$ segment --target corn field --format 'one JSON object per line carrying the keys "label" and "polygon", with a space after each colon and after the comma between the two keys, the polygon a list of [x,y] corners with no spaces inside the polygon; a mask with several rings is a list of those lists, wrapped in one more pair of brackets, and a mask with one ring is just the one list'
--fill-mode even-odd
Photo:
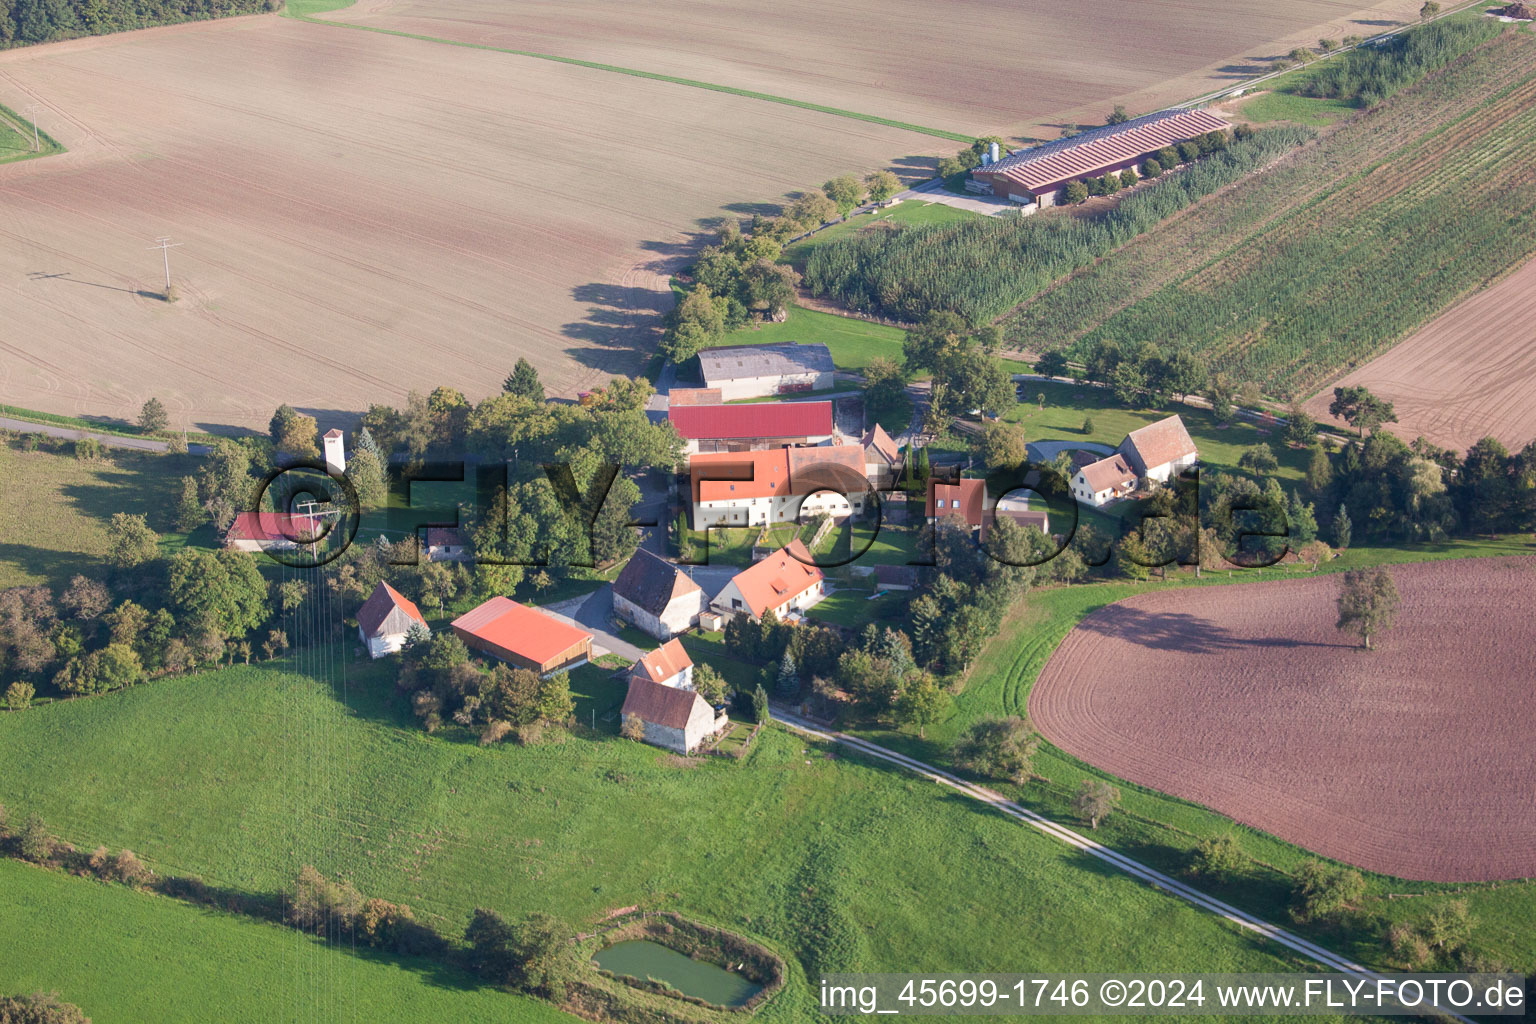
{"label": "corn field", "polygon": [[1027,300],[1059,278],[1117,248],[1201,198],[1267,164],[1313,136],[1309,129],[1286,127],[1259,132],[1176,173],[1141,186],[1101,218],[1005,216],[864,232],[817,247],[808,260],[804,281],[814,295],[831,298],[854,310],[913,323],[934,309],[955,311],[974,324],[988,322]]}

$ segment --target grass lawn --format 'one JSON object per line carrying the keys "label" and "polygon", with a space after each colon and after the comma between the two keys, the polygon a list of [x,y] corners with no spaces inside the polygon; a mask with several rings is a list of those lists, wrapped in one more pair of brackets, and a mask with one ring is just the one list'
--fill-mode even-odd
{"label": "grass lawn", "polygon": [[[390,683],[390,668],[306,655],[306,667],[326,667],[329,681],[269,667],[240,667],[0,716],[0,747],[7,751],[0,798],[13,815],[39,812],[55,831],[78,845],[130,846],[159,872],[197,873],[213,884],[264,892],[285,889],[305,863],[352,878],[364,893],[407,903],[443,930],[460,930],[476,905],[514,914],[547,909],[583,926],[614,908],[638,904],[668,908],[755,935],[794,957],[786,990],[758,1012],[769,1022],[812,1018],[811,978],[824,970],[1072,970],[1090,962],[1116,971],[1282,971],[1296,962],[1220,920],[1101,867],[1064,846],[945,790],[838,751],[835,756],[776,726],[765,730],[742,762],[714,757],[685,770],[657,749],[620,739],[601,721],[598,733],[530,747],[482,746],[448,732],[429,737],[412,727]],[[132,911],[148,898],[114,893],[122,902],[45,926],[57,929],[19,977],[9,956],[0,971],[12,988],[46,981],[89,1004],[90,996],[65,984],[97,959],[59,953],[137,927]],[[150,999],[177,982],[163,973],[138,972],[124,997]],[[220,1018],[243,1012],[264,1020],[261,992],[231,993]],[[230,960],[227,945],[193,934],[194,945]],[[179,958],[160,943],[165,973],[199,958]],[[39,959],[53,965],[53,978],[40,977]]]}
{"label": "grass lawn", "polygon": [[806,612],[809,619],[823,621],[856,630],[871,622],[893,622],[905,602],[906,594],[893,592],[871,599],[874,591],[865,587],[841,586]]}
{"label": "grass lawn", "polygon": [[[1287,489],[1303,479],[1310,453],[1285,446],[1280,430],[1263,437],[1257,424],[1240,420],[1223,429],[1210,411],[1181,405],[1161,410],[1129,410],[1122,407],[1108,388],[1030,381],[1025,384],[1026,400],[1004,419],[1021,424],[1026,440],[1090,441],[1115,446],[1131,431],[1175,413],[1181,416],[1197,447],[1201,464],[1209,468],[1235,471],[1243,449],[1267,440],[1276,452],[1280,467],[1274,474]],[[1093,432],[1085,435],[1082,430],[1085,419],[1092,419]],[[1045,393],[1045,405],[1042,410],[1034,399],[1038,393]]]}
{"label": "grass lawn", "polygon": [[[1178,572],[1173,583],[1104,583],[1051,588],[1033,592],[1014,609],[999,635],[976,661],[948,719],[928,728],[926,740],[904,731],[860,730],[872,739],[930,761],[947,763],[949,745],[975,720],[1026,714],[1029,691],[1050,655],[1070,629],[1086,615],[1110,603],[1157,587],[1219,585],[1232,582],[1287,578],[1307,572],[1303,569],[1276,568],[1207,574],[1201,582]],[[1242,827],[1204,807],[1115,779],[1123,794],[1123,811],[1102,825],[1095,838],[1168,872],[1179,872],[1193,846],[1203,837],[1232,832],[1252,861],[1252,877],[1231,885],[1199,883],[1223,898],[1271,920],[1285,922],[1291,872],[1312,854],[1267,834]],[[1519,924],[1536,916],[1536,883],[1448,886],[1370,876],[1371,908],[1394,918],[1421,916],[1456,892],[1470,901],[1479,924],[1475,946],[1522,971],[1536,966],[1536,937]],[[1073,821],[1070,799],[1082,779],[1109,777],[1046,743],[1033,761],[1034,780],[1026,787],[1000,787],[1032,808],[1063,821]],[[1536,553],[1536,547],[1524,541],[1465,541],[1409,548],[1356,546],[1327,566],[1327,572],[1411,560]],[[1373,962],[1380,954],[1367,936],[1322,932],[1311,933],[1328,946]],[[1419,900],[1389,900],[1381,897],[1386,893],[1432,893]]]}
{"label": "grass lawn", "polygon": [[[107,525],[114,512],[145,514],[151,527],[161,534],[164,550],[173,552],[187,542],[187,536],[173,532],[172,516],[182,477],[193,472],[202,462],[194,456],[161,455],[114,450],[102,460],[83,462],[70,455],[22,451],[14,445],[0,444],[0,588],[41,583],[63,586],[75,572],[98,577],[106,571]],[[193,541],[212,542],[211,526],[194,532]]]}
{"label": "grass lawn", "polygon": [[1360,109],[1350,101],[1328,98],[1303,96],[1293,91],[1294,83],[1287,83],[1244,100],[1237,109],[1240,116],[1253,123],[1263,125],[1284,121],[1316,127],[1323,127],[1356,113]]}
{"label": "grass lawn", "polygon": [[822,230],[785,248],[782,257],[802,273],[810,253],[819,245],[880,225],[917,225],[949,223],[976,218],[979,214],[940,203],[911,199],[867,214],[856,216]]}
{"label": "grass lawn", "polygon": [[444,964],[324,943],[296,931],[93,880],[47,871],[7,859],[0,865],[0,994],[57,991],[62,999],[80,1006],[95,1024],[200,1024],[212,1020],[243,1024],[306,1024],[311,1021],[513,1022],[535,1024],[576,1021],[541,1001],[484,987],[475,978]]}
{"label": "grass lawn", "polygon": [[902,329],[857,318],[841,316],[791,305],[785,321],[743,328],[726,336],[721,343],[736,345],[794,342],[827,345],[837,369],[856,371],[861,370],[877,357],[889,358],[900,364],[905,333]]}

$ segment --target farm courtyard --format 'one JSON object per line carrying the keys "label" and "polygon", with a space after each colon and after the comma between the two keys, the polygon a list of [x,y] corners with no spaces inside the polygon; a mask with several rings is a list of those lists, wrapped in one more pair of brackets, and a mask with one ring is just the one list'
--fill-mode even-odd
{"label": "farm courtyard", "polygon": [[1193,801],[1327,856],[1398,877],[1439,881],[1483,881],[1536,875],[1536,835],[1529,812],[1536,760],[1529,738],[1536,727],[1536,712],[1528,698],[1527,652],[1514,642],[1527,618],[1521,599],[1536,582],[1536,567],[1529,558],[1442,561],[1398,566],[1391,570],[1403,600],[1395,627],[1368,650],[1334,629],[1337,577],[1324,576],[1238,587],[1219,587],[1146,594],[1106,606],[1083,619],[1051,656],[1030,694],[1029,713],[1045,737],[1068,753],[1125,779]]}

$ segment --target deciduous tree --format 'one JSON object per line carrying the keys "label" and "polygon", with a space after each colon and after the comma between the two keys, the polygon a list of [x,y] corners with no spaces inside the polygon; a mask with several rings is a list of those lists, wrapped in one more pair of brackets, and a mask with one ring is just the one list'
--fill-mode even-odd
{"label": "deciduous tree", "polygon": [[1101,821],[1118,808],[1120,801],[1120,792],[1116,786],[1099,779],[1084,779],[1073,801],[1073,809],[1077,815],[1088,822],[1091,828],[1096,829]]}
{"label": "deciduous tree", "polygon": [[113,514],[107,525],[108,551],[107,557],[110,564],[119,569],[133,568],[157,557],[159,553],[159,537],[148,525],[144,515],[119,512]]}
{"label": "deciduous tree", "polygon": [[1385,631],[1391,627],[1400,599],[1390,573],[1383,566],[1372,569],[1351,571],[1343,574],[1337,603],[1339,612],[1337,629],[1361,636],[1364,648],[1371,649],[1371,637]]}

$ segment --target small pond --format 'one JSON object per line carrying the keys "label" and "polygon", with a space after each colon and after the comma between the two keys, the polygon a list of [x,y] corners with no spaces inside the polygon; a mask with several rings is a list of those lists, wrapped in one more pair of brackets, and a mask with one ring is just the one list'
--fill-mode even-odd
{"label": "small pond", "polygon": [[673,949],[648,940],[632,940],[620,942],[597,953],[594,958],[600,967],[615,974],[643,981],[649,978],[660,981],[685,994],[721,1006],[740,1006],[759,991],[761,986],[711,963],[695,960]]}

